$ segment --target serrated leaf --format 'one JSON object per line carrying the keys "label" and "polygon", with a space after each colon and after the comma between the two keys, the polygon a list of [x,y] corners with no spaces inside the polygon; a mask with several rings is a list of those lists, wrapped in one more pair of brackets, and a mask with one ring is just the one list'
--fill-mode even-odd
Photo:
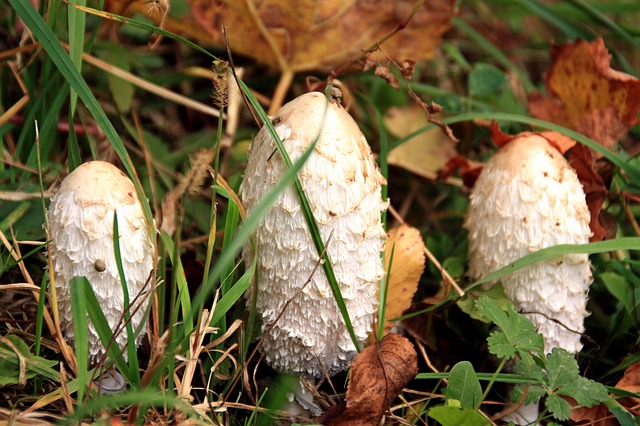
{"label": "serrated leaf", "polygon": [[476,302],[476,306],[482,315],[486,316],[490,320],[503,330],[500,332],[496,332],[492,333],[488,340],[490,352],[500,357],[507,358],[512,358],[517,354],[523,357],[528,350],[537,353],[542,353],[543,349],[543,339],[541,335],[535,332],[535,328],[531,321],[516,312],[514,306],[510,304],[506,311],[503,311],[498,303],[487,296],[483,296]]}
{"label": "serrated leaf", "polygon": [[605,402],[611,398],[608,393],[606,387],[600,383],[594,381],[581,376],[579,376],[570,381],[559,389],[558,393],[561,394],[573,397],[580,406],[590,407],[597,404]]}
{"label": "serrated leaf", "polygon": [[550,390],[558,389],[569,384],[580,377],[579,372],[579,368],[575,359],[574,356],[564,349],[560,348],[553,348],[551,353],[547,354],[547,360],[546,364],[547,370],[547,383]]}
{"label": "serrated leaf", "polygon": [[546,407],[552,414],[556,419],[561,420],[568,420],[571,412],[571,407],[569,403],[565,400],[561,398],[558,394],[552,394],[547,397],[545,404]]}
{"label": "serrated leaf", "polygon": [[[538,386],[532,386],[530,385],[527,389],[527,394],[525,399],[524,404],[538,403],[540,399],[546,395],[546,391],[542,387]],[[521,400],[523,392],[525,391],[526,384],[518,384],[511,390],[510,395],[511,401],[516,402]]]}
{"label": "serrated leaf", "polygon": [[483,296],[487,296],[498,303],[502,310],[506,310],[509,305],[512,304],[511,300],[505,295],[502,283],[498,282],[487,289],[480,287],[474,289],[468,292],[461,298],[457,302],[458,307],[472,318],[487,323],[491,322],[488,318],[481,313],[474,303]]}
{"label": "serrated leaf", "polygon": [[482,389],[473,367],[471,363],[467,361],[463,361],[456,364],[451,370],[448,384],[446,392],[446,400],[459,400],[462,408],[478,409],[482,401]]}

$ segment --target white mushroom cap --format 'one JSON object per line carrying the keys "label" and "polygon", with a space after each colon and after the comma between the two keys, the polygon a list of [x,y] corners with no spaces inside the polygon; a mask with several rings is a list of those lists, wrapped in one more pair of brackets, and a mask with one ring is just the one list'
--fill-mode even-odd
{"label": "white mushroom cap", "polygon": [[[131,319],[134,331],[144,319],[153,279],[150,275],[154,266],[155,248],[153,236],[147,227],[142,207],[133,184],[127,176],[112,164],[100,161],[92,161],[81,165],[65,178],[57,192],[52,198],[48,213],[49,230],[51,239],[48,249],[52,262],[62,329],[66,339],[73,340],[72,309],[70,295],[70,281],[75,277],[85,276],[89,280],[112,331],[119,325],[123,314],[124,300],[114,252],[113,239],[113,214],[117,211],[122,261],[131,305],[143,291],[143,304]],[[93,325],[89,322],[89,352],[91,361],[95,362],[105,352]],[[126,328],[115,339],[121,349],[126,343]],[[146,325],[136,341],[138,345],[146,331]]]}
{"label": "white mushroom cap", "polygon": [[[378,170],[367,142],[355,122],[339,104],[327,101],[324,93],[312,92],[301,96],[282,107],[273,119],[275,127],[294,163],[321,133],[314,151],[298,175],[316,219],[358,339],[364,342],[371,328],[372,314],[376,311],[378,282],[384,274],[381,258],[385,237],[380,216],[388,204],[381,200],[381,184],[385,181]],[[298,372],[313,376],[336,373],[346,368],[356,353],[321,265],[313,272],[319,259],[293,187],[287,187],[263,219],[255,233],[257,249],[257,309],[263,320],[263,331],[275,322],[273,328],[264,337],[262,348],[268,363],[278,370]],[[246,208],[249,212],[281,178],[286,168],[267,130],[263,127],[254,140],[240,193]],[[248,247],[243,254],[247,263],[251,261],[253,253]],[[274,322],[289,300],[293,300],[279,320]],[[300,288],[311,279],[299,296],[295,297]]]}
{"label": "white mushroom cap", "polygon": [[[474,278],[480,278],[524,256],[540,249],[561,244],[587,244],[591,233],[589,226],[590,216],[583,189],[574,171],[563,156],[542,136],[531,134],[515,139],[499,150],[483,169],[471,193],[471,201],[465,225],[469,231],[469,273]],[[560,347],[574,353],[581,350],[580,335],[584,330],[583,320],[588,314],[586,308],[588,289],[592,279],[588,256],[583,254],[571,254],[552,260],[540,262],[502,278],[505,291],[518,309],[525,313],[544,337],[545,352],[550,352],[553,347]]]}

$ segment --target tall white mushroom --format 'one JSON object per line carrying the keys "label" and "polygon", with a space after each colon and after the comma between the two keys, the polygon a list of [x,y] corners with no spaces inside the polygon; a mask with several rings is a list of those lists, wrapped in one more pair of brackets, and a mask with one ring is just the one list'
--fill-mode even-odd
{"label": "tall white mushroom", "polygon": [[[587,244],[591,233],[589,226],[590,216],[583,189],[575,172],[557,149],[541,136],[530,134],[515,139],[499,150],[486,164],[473,188],[466,224],[469,231],[469,273],[474,278],[480,278],[524,256],[540,249],[561,244]],[[506,294],[533,323],[544,337],[545,352],[550,352],[553,347],[559,347],[575,353],[581,350],[580,334],[584,329],[588,288],[592,280],[588,256],[584,254],[570,254],[551,260],[540,262],[502,278]]]}
{"label": "tall white mushroom", "polygon": [[[472,278],[480,278],[526,255],[541,249],[562,244],[587,244],[591,233],[589,225],[590,217],[583,188],[575,172],[558,150],[543,137],[535,134],[527,134],[516,138],[500,149],[485,165],[471,192],[470,205],[465,225],[469,231],[469,271]],[[539,262],[502,278],[505,293],[519,310],[530,319],[544,338],[544,349],[547,354],[556,346],[576,354],[582,347],[580,338],[584,328],[584,319],[588,314],[586,307],[589,287],[592,280],[590,263],[586,254],[568,254],[552,260]],[[514,419],[522,424],[537,417],[537,406],[524,408]]]}
{"label": "tall white mushroom", "polygon": [[[100,161],[91,161],[81,165],[65,178],[51,201],[48,211],[48,221],[51,240],[48,250],[52,263],[62,330],[68,341],[73,339],[73,331],[70,282],[74,277],[87,277],[111,329],[115,330],[123,321],[124,297],[115,258],[113,240],[113,214],[117,212],[121,257],[131,305],[140,307],[132,316],[132,325],[134,330],[144,321],[152,286],[151,273],[154,267],[155,247],[154,237],[147,226],[141,204],[132,181],[120,170],[112,164]],[[89,322],[89,354],[91,363],[97,362],[105,350],[93,325]],[[127,343],[126,329],[122,328],[115,341],[122,349]],[[146,323],[136,341],[138,345],[146,331]]]}
{"label": "tall white mushroom", "polygon": [[[316,219],[358,339],[363,342],[371,330],[372,314],[376,311],[378,282],[384,274],[381,258],[385,237],[380,216],[388,204],[381,199],[381,186],[385,181],[379,172],[367,142],[355,122],[336,100],[328,101],[323,93],[314,92],[303,95],[286,104],[277,112],[272,121],[292,160],[297,161],[319,135],[315,149],[298,175]],[[318,377],[345,370],[357,352],[347,331],[322,267],[315,268],[319,259],[293,187],[288,187],[266,214],[255,233],[257,264],[257,310],[263,321],[263,330],[273,327],[264,336],[262,347],[267,362],[276,369]],[[254,140],[240,193],[246,208],[249,212],[281,178],[286,168],[269,133],[263,127]],[[247,248],[244,252],[245,261],[250,262],[254,252]]]}

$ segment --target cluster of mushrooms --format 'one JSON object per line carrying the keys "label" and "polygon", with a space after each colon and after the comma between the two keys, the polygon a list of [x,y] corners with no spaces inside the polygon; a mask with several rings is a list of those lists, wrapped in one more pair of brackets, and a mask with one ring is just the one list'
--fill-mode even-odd
{"label": "cluster of mushrooms", "polygon": [[[358,340],[363,343],[370,332],[373,314],[377,309],[378,285],[384,274],[381,257],[386,237],[380,217],[388,205],[381,197],[381,186],[385,183],[363,134],[339,101],[316,91],[302,95],[285,105],[271,119],[293,162],[315,142],[314,151],[298,174],[303,190],[309,200]],[[294,188],[289,186],[272,205],[255,232],[255,251],[248,246],[243,253],[246,263],[257,257],[257,310],[262,319],[264,335],[262,349],[267,363],[276,369],[318,378],[345,370],[357,354],[322,268]],[[123,319],[123,295],[113,250],[113,214],[118,215],[123,266],[130,298],[143,301],[132,318],[134,329],[142,327],[137,343],[142,338],[155,252],[155,237],[145,224],[143,212],[133,184],[121,171],[109,164],[96,161],[80,166],[63,181],[47,212],[52,241],[49,247],[64,333],[71,340],[73,336],[69,283],[74,276],[85,276],[89,279],[112,329]],[[536,250],[560,244],[587,243],[590,237],[589,214],[582,187],[569,163],[543,136],[530,134],[509,141],[485,166],[473,188],[466,224],[470,243],[470,276],[478,279]],[[578,353],[592,271],[586,255],[566,255],[557,259],[540,262],[510,275],[502,280],[507,295],[544,336],[545,352],[558,346]],[[281,178],[287,168],[264,126],[253,142],[240,195],[249,213]],[[95,362],[105,351],[92,325],[89,334],[90,356]],[[127,337],[121,332],[115,341],[122,349]]]}

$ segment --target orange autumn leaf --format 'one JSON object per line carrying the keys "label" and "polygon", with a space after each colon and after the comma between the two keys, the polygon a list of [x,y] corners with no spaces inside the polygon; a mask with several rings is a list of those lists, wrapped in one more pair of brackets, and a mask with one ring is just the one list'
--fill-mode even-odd
{"label": "orange autumn leaf", "polygon": [[[221,26],[226,27],[231,50],[238,54],[249,56],[260,62],[281,70],[299,71],[317,69],[331,69],[355,57],[405,20],[415,3],[415,0],[400,0],[372,2],[365,2],[354,0],[301,0],[293,2],[285,0],[258,0],[238,1],[228,0],[213,2],[206,0],[188,0],[193,18],[211,44],[223,45]],[[415,59],[430,59],[440,43],[440,37],[450,26],[450,19],[454,13],[455,0],[427,0],[404,29],[400,31],[382,45],[384,52],[392,58],[400,61],[408,57]]]}
{"label": "orange autumn leaf", "polygon": [[425,266],[425,246],[421,235],[418,229],[403,224],[399,227],[389,231],[385,251],[385,270],[388,270],[391,259],[391,254],[393,250],[393,259],[389,276],[389,285],[387,297],[384,331],[386,335],[396,323],[388,320],[400,317],[410,305],[417,288]]}
{"label": "orange autumn leaf", "polygon": [[640,109],[640,80],[610,68],[611,57],[602,39],[598,38],[591,43],[581,40],[552,48],[553,64],[545,79],[547,94],[533,93],[529,100],[529,110],[534,117],[559,124],[577,131],[609,148],[631,127],[637,123]]}

